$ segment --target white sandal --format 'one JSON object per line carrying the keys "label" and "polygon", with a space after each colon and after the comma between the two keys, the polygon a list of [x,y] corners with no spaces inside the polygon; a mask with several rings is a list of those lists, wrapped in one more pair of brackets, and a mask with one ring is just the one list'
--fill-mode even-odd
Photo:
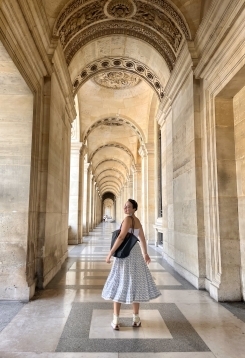
{"label": "white sandal", "polygon": [[115,330],[119,330],[120,329],[119,322],[119,316],[117,316],[113,314],[113,319],[111,323],[111,327]]}
{"label": "white sandal", "polygon": [[141,326],[141,323],[140,318],[138,314],[137,315],[133,314],[133,320],[132,327],[136,327],[137,328]]}

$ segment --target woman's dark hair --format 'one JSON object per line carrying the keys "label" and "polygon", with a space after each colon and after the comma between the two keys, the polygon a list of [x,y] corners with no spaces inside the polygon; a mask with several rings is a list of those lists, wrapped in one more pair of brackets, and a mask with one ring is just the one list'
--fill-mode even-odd
{"label": "woman's dark hair", "polygon": [[138,203],[133,199],[128,199],[128,200],[132,205],[134,210],[135,208],[137,211],[138,207]]}

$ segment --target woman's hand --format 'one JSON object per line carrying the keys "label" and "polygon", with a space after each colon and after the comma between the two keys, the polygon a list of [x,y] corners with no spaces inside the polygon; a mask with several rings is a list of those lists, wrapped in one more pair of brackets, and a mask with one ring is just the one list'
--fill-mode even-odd
{"label": "woman's hand", "polygon": [[147,264],[150,264],[151,260],[148,254],[149,253],[145,254],[144,255],[144,259]]}
{"label": "woman's hand", "polygon": [[105,263],[111,263],[111,255],[110,252],[107,256],[105,261],[107,262]]}

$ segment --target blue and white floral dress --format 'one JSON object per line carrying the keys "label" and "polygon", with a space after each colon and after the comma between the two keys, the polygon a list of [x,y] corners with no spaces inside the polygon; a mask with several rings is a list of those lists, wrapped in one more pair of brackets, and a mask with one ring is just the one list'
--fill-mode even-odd
{"label": "blue and white floral dress", "polygon": [[[131,251],[129,256],[125,258],[114,258],[111,270],[104,286],[102,293],[102,297],[106,300],[112,300],[116,302],[129,304],[135,302],[147,302],[160,296],[161,294],[155,283],[148,267],[144,260],[139,243],[136,243]],[[138,237],[139,233],[139,229],[134,229],[134,235]],[[131,232],[132,228],[128,231]]]}

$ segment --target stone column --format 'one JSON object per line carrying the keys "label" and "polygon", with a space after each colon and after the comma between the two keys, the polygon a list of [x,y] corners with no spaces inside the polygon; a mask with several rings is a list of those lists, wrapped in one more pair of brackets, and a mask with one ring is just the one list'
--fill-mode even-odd
{"label": "stone column", "polygon": [[135,167],[134,176],[134,199],[137,201],[138,205],[138,209],[136,213],[136,214],[140,221],[142,220],[142,214],[141,216],[142,210],[142,197],[141,193],[142,191],[141,186],[142,182],[141,171],[141,164],[137,164]]}
{"label": "stone column", "polygon": [[86,163],[84,162],[83,181],[83,233],[84,235],[88,235],[89,234],[88,223],[87,210],[88,202],[87,204],[88,192],[88,174],[90,163]]}
{"label": "stone column", "polygon": [[133,170],[132,172],[129,176],[128,183],[128,198],[133,198]]}
{"label": "stone column", "polygon": [[86,219],[87,235],[89,234],[91,222],[91,195],[92,177],[91,179],[92,173],[91,174],[92,169],[90,164],[87,171],[87,192],[86,199],[87,203],[86,208]]}
{"label": "stone column", "polygon": [[141,155],[142,161],[142,211],[141,215],[143,227],[144,227],[146,238],[149,243],[154,243],[155,233],[153,226],[155,222],[155,212],[154,208],[155,198],[155,186],[154,163],[154,144],[148,144],[145,146],[140,148],[139,153]]}
{"label": "stone column", "polygon": [[81,242],[81,238],[79,234],[79,229],[80,203],[79,203],[81,196],[80,189],[80,172],[81,168],[80,167],[81,163],[80,156],[80,151],[82,147],[81,141],[76,143],[71,143],[71,148],[70,171],[70,184],[69,207],[69,219],[68,223],[69,225],[68,240],[68,244],[72,245],[73,244],[77,244]]}

